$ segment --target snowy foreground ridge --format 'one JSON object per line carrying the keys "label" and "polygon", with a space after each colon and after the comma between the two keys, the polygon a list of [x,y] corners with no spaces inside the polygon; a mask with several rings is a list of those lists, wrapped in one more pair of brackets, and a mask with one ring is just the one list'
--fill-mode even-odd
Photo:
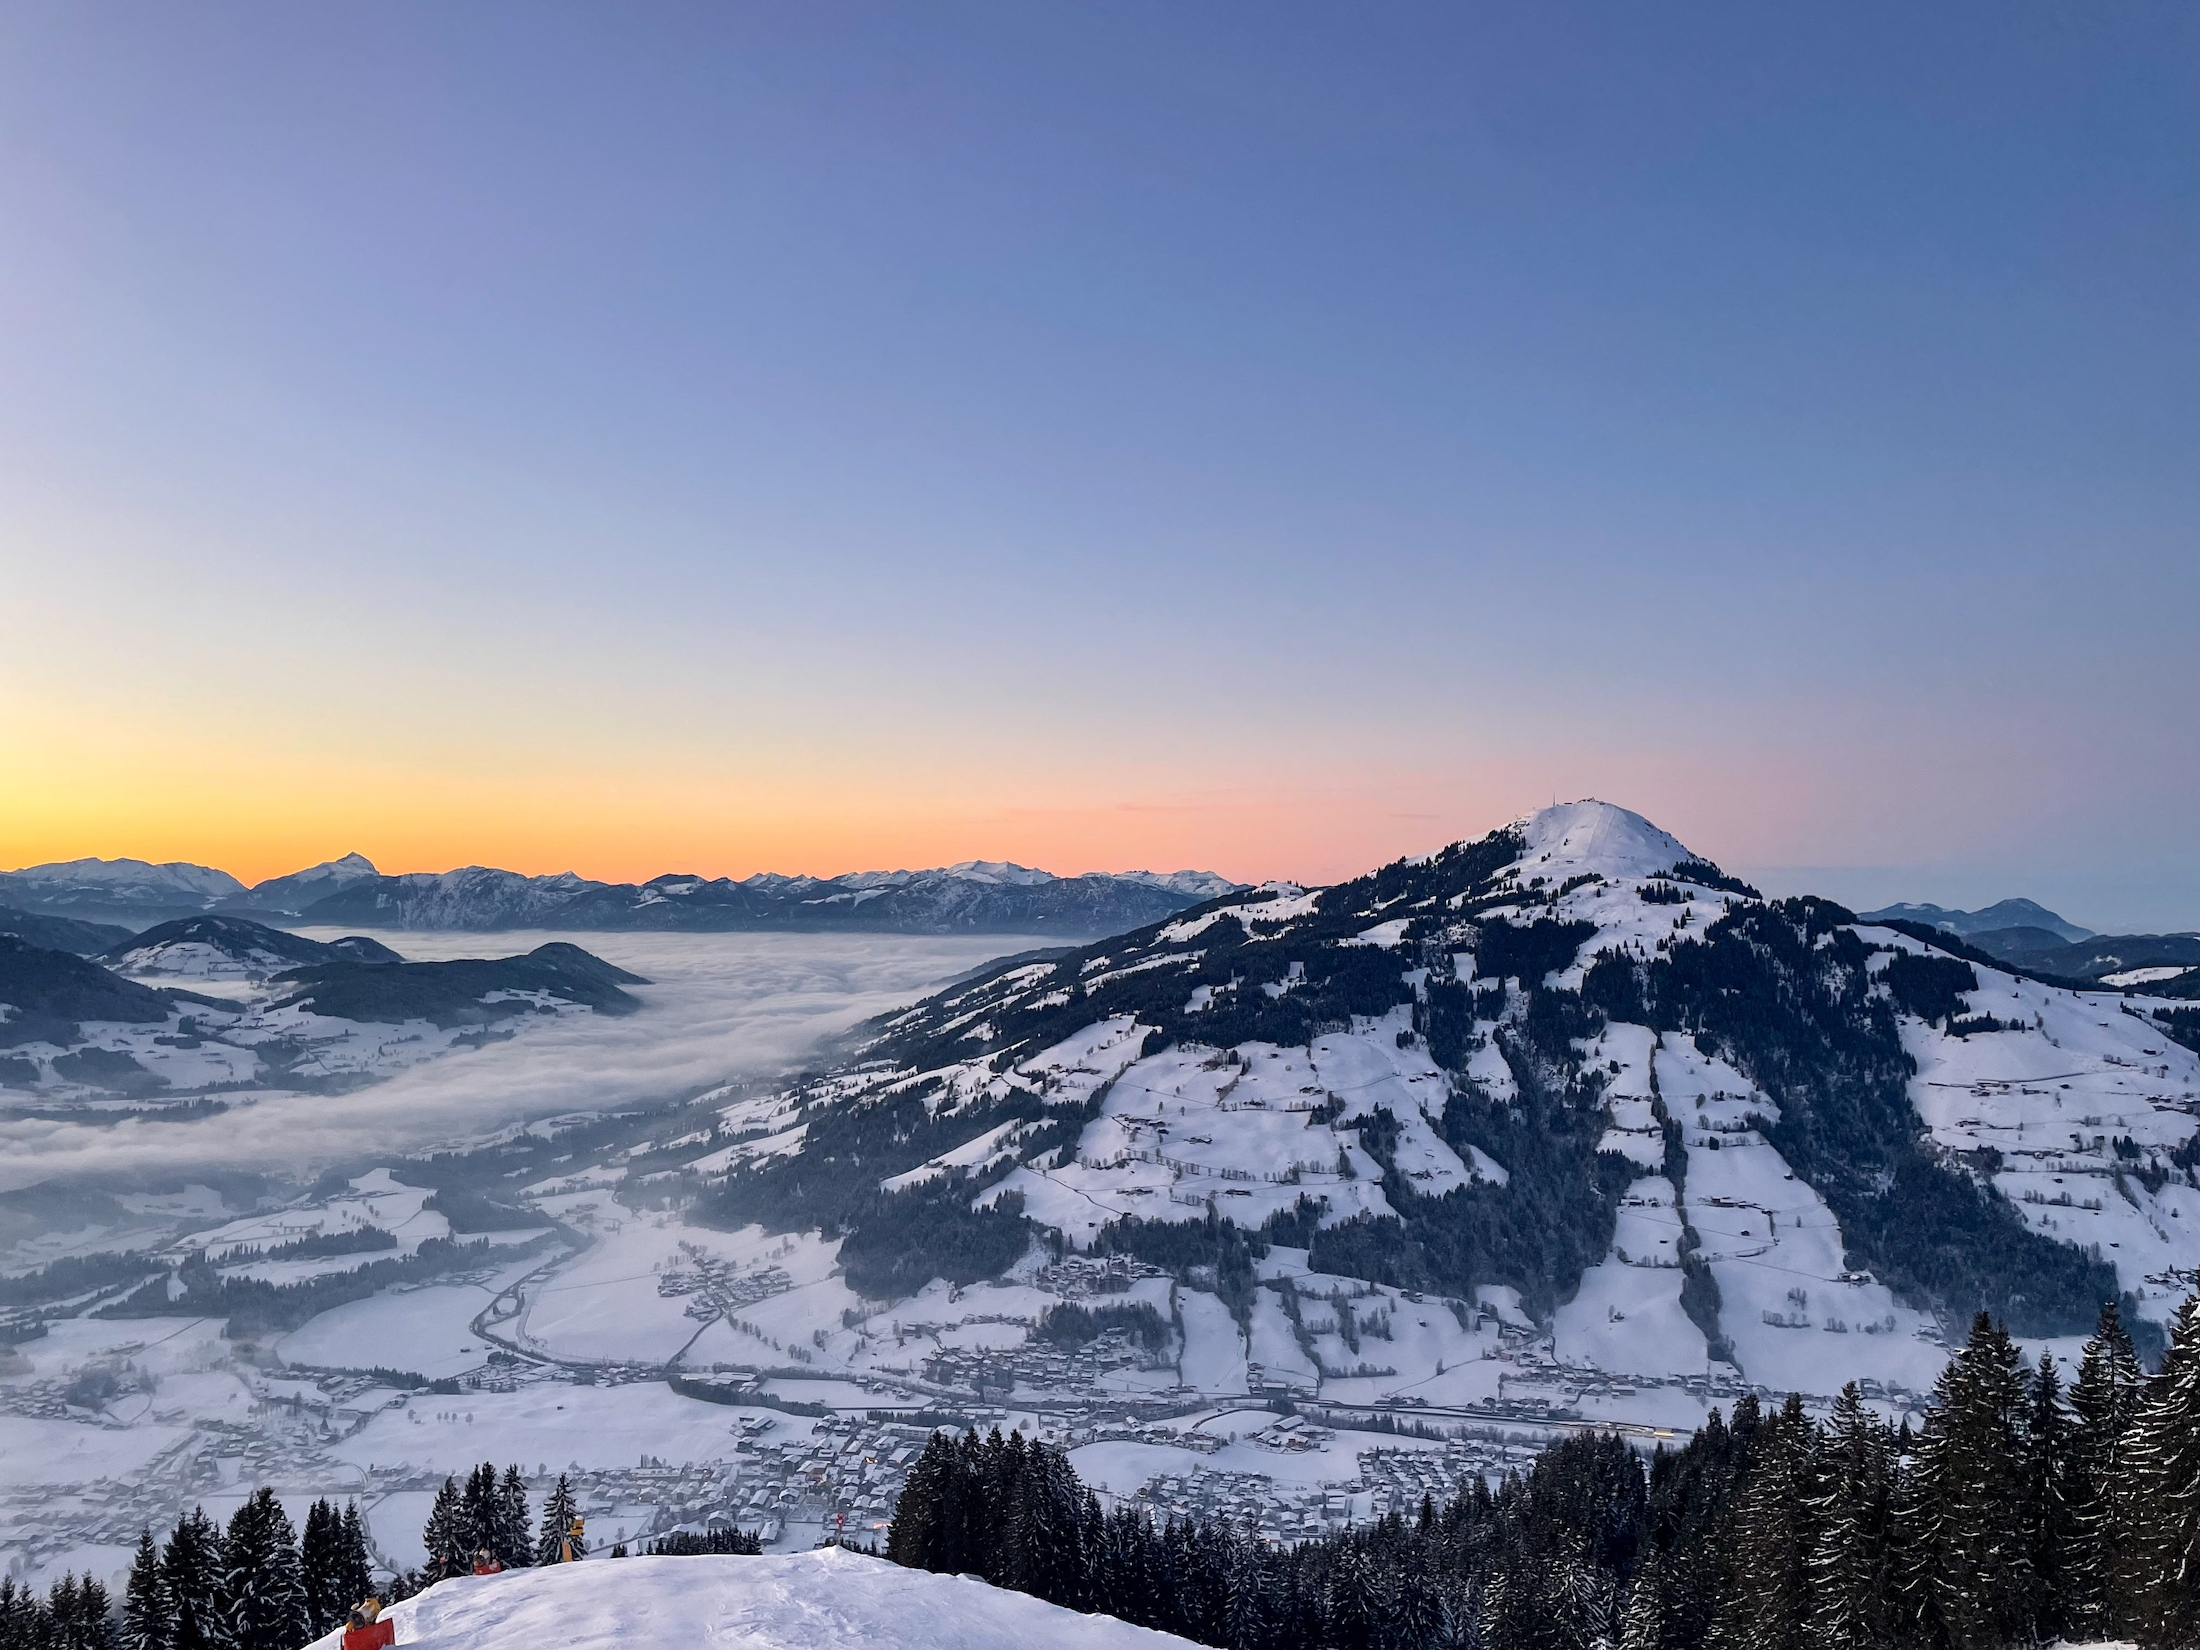
{"label": "snowy foreground ridge", "polygon": [[[842,1650],[854,1646],[893,1646],[903,1650],[1167,1650],[1191,1642],[1101,1616],[1086,1616],[975,1580],[911,1570],[835,1547],[784,1556],[639,1558],[515,1571],[492,1577],[452,1579],[391,1608],[399,1646],[443,1650],[692,1650],[721,1645],[748,1650]],[[317,1640],[311,1650],[337,1650],[341,1634]]]}

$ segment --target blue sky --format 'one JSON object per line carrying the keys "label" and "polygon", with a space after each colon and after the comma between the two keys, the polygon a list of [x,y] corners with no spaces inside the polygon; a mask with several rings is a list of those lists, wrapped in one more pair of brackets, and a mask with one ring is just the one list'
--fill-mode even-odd
{"label": "blue sky", "polygon": [[476,861],[619,875],[1017,858],[1067,869],[1161,863],[1327,878],[1583,793],[1633,805],[1716,858],[1857,899],[2038,897],[2093,925],[2200,926],[2196,439],[2200,439],[2200,24],[2186,7],[390,6],[339,8],[14,7],[0,39],[0,551],[16,617],[0,653],[0,759],[32,781],[0,808],[0,860],[122,852],[269,872],[356,846],[406,868]]}

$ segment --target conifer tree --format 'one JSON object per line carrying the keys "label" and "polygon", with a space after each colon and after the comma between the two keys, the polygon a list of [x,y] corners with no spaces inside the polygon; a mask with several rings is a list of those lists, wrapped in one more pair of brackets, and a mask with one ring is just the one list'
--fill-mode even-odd
{"label": "conifer tree", "polygon": [[2200,1293],[2182,1307],[2159,1371],[2149,1382],[2129,1435],[2126,1459],[2130,1482],[2124,1504],[2131,1512],[2123,1531],[2130,1583],[2126,1610],[2139,1642],[2151,1650],[2183,1650],[2200,1645]]}
{"label": "conifer tree", "polygon": [[76,1619],[77,1587],[76,1578],[72,1570],[50,1585],[42,1614],[45,1633],[44,1644],[47,1650],[72,1650],[71,1642]]}
{"label": "conifer tree", "polygon": [[305,1593],[305,1612],[309,1634],[319,1637],[340,1622],[356,1599],[344,1597],[339,1568],[341,1557],[341,1518],[327,1498],[320,1498],[309,1508],[300,1544],[300,1567]]}
{"label": "conifer tree", "polygon": [[577,1506],[566,1475],[561,1473],[545,1505],[536,1547],[536,1563],[555,1564],[570,1556],[573,1560],[585,1556],[585,1547],[571,1537],[571,1528],[577,1516]]}
{"label": "conifer tree", "polygon": [[2069,1397],[2072,1420],[2064,1479],[2066,1530],[2061,1610],[2065,1630],[2081,1638],[2105,1638],[2115,1623],[2117,1532],[2126,1440],[2140,1397],[2142,1376],[2134,1348],[2113,1301],[2103,1306],[2095,1335],[2085,1345]]}
{"label": "conifer tree", "polygon": [[19,1591],[12,1577],[0,1577],[0,1650],[34,1650],[43,1635],[37,1602],[25,1591]]}
{"label": "conifer tree", "polygon": [[227,1613],[224,1561],[220,1531],[202,1508],[196,1508],[173,1528],[162,1554],[162,1573],[173,1615],[172,1650],[231,1650]]}
{"label": "conifer tree", "polygon": [[499,1562],[507,1568],[527,1567],[533,1560],[532,1519],[526,1487],[517,1464],[510,1464],[507,1468],[497,1489],[493,1538],[490,1544]]}
{"label": "conifer tree", "polygon": [[1618,1650],[1663,1650],[1666,1642],[1665,1603],[1665,1562],[1662,1555],[1653,1551],[1638,1568],[1625,1600],[1619,1623]]}
{"label": "conifer tree", "polygon": [[372,1557],[356,1500],[348,1500],[341,1518],[334,1589],[346,1609],[370,1596],[373,1590]]}
{"label": "conifer tree", "polygon": [[912,1568],[954,1573],[943,1552],[942,1516],[950,1494],[949,1480],[956,1471],[955,1451],[945,1432],[934,1431],[910,1468],[889,1523],[885,1555],[895,1563]]}
{"label": "conifer tree", "polygon": [[2067,1626],[2064,1616],[2065,1575],[2072,1538],[2068,1486],[2071,1464],[2071,1424],[2063,1401],[2061,1381],[2050,1354],[2043,1352],[2030,1380],[2025,1427],[2025,1510],[2027,1518],[2032,1594],[2030,1613],[2033,1630],[2043,1639],[2061,1639]]}
{"label": "conifer tree", "polygon": [[1394,1563],[1390,1568],[1398,1571],[1398,1586],[1384,1641],[1405,1650],[1441,1650],[1449,1643],[1448,1622],[1440,1579],[1420,1565],[1399,1568]]}
{"label": "conifer tree", "polygon": [[427,1554],[425,1572],[431,1581],[463,1574],[471,1567],[472,1532],[462,1496],[454,1477],[447,1477],[438,1491],[422,1531],[422,1542]]}
{"label": "conifer tree", "polygon": [[1338,1650],[1373,1650],[1380,1617],[1375,1606],[1374,1587],[1364,1550],[1355,1542],[1346,1540],[1334,1556],[1328,1580],[1326,1603],[1327,1631],[1324,1642]]}
{"label": "conifer tree", "polygon": [[16,1628],[30,1635],[19,1642],[23,1650],[118,1650],[119,1642],[110,1617],[110,1600],[104,1585],[89,1574],[80,1581],[71,1571],[54,1583],[42,1608],[31,1600],[29,1611],[15,1619]]}
{"label": "conifer tree", "polygon": [[1236,1544],[1229,1571],[1225,1643],[1233,1650],[1256,1650],[1265,1643],[1268,1623],[1267,1585],[1253,1541],[1247,1540]]}
{"label": "conifer tree", "polygon": [[1003,1529],[1001,1563],[1006,1584],[1057,1604],[1072,1605],[1079,1600],[1083,1558],[1080,1550],[1081,1518],[1076,1481],[1061,1453],[1036,1444],[1006,1454],[1014,1477],[1013,1486],[1001,1504]]}
{"label": "conifer tree", "polygon": [[471,1472],[462,1493],[462,1517],[465,1530],[464,1554],[467,1568],[471,1569],[476,1551],[484,1549],[495,1552],[499,1530],[498,1478],[493,1463],[482,1462]]}
{"label": "conifer tree", "polygon": [[1854,1381],[1845,1385],[1834,1406],[1820,1454],[1820,1471],[1812,1507],[1815,1529],[1808,1562],[1811,1600],[1807,1642],[1817,1650],[1891,1650],[1894,1640],[1891,1549],[1895,1471],[1893,1440],[1883,1423],[1864,1404]]}
{"label": "conifer tree", "polygon": [[110,1596],[103,1582],[88,1573],[79,1584],[74,1629],[70,1642],[71,1650],[119,1650],[119,1640],[114,1621]]}
{"label": "conifer tree", "polygon": [[232,1650],[295,1650],[305,1635],[305,1594],[295,1533],[284,1509],[271,1488],[261,1487],[232,1515],[223,1544],[226,1616]]}
{"label": "conifer tree", "polygon": [[1711,1644],[1727,1650],[1800,1650],[1811,1608],[1808,1565],[1813,1543],[1808,1511],[1814,1496],[1816,1430],[1803,1412],[1799,1397],[1791,1396],[1780,1414],[1759,1426],[1750,1455],[1750,1470],[1733,1507],[1725,1606],[1715,1617]]}
{"label": "conifer tree", "polygon": [[73,1571],[65,1574],[50,1587],[44,1610],[45,1650],[79,1650],[78,1584]]}
{"label": "conifer tree", "polygon": [[1540,1601],[1544,1617],[1544,1635],[1555,1650],[1602,1650],[1610,1641],[1613,1592],[1610,1578],[1593,1560],[1585,1534],[1569,1526],[1560,1530],[1557,1548],[1543,1572]]}
{"label": "conifer tree", "polygon": [[126,1585],[123,1612],[122,1650],[173,1650],[171,1608],[159,1555],[149,1527],[142,1532]]}
{"label": "conifer tree", "polygon": [[1945,1638],[1951,1650],[1993,1650],[2028,1638],[2031,1594],[2023,1460],[2024,1384],[2018,1355],[2005,1330],[1981,1311],[1974,1321],[1969,1341],[1935,1384],[1936,1401],[1920,1443],[1917,1473],[1918,1541],[1913,1556],[1923,1567],[1914,1577],[1927,1627]]}
{"label": "conifer tree", "polygon": [[1484,1580],[1478,1624],[1484,1643],[1494,1645],[1531,1645],[1548,1640],[1549,1622],[1542,1610],[1534,1571],[1526,1557],[1509,1546],[1497,1555]]}

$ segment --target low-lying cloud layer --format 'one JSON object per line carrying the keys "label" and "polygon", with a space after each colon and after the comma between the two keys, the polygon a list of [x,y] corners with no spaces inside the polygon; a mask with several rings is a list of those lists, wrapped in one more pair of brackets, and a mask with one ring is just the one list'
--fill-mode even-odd
{"label": "low-lying cloud layer", "polygon": [[409,1151],[459,1143],[525,1119],[672,1098],[721,1081],[780,1070],[861,1020],[907,1002],[979,962],[1038,942],[1002,936],[739,934],[498,934],[399,933],[380,936],[411,960],[519,953],[553,939],[567,939],[654,982],[633,989],[645,1010],[626,1019],[577,1014],[531,1026],[514,1040],[453,1054],[349,1095],[237,1098],[223,1115],[188,1124],[128,1122],[108,1128],[39,1120],[0,1123],[0,1191],[85,1175],[168,1176],[206,1167],[296,1173],[372,1151]]}

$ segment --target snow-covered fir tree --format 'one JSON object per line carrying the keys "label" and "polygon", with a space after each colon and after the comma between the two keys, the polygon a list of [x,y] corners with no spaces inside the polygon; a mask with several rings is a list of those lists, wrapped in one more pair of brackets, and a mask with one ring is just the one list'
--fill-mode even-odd
{"label": "snow-covered fir tree", "polygon": [[2072,1422],[2063,1482],[2068,1526],[2061,1610],[2066,1630],[2082,1639],[2106,1637],[2117,1619],[2118,1528],[2126,1479],[2124,1445],[2140,1400],[2142,1376],[2136,1353],[2115,1304],[2103,1307],[2095,1334],[2085,1345],[2069,1397]]}
{"label": "snow-covered fir tree", "polygon": [[573,1528],[578,1516],[577,1504],[566,1475],[561,1473],[545,1505],[535,1549],[535,1563],[551,1564],[584,1557],[586,1549],[582,1536],[575,1534]]}
{"label": "snow-covered fir tree", "polygon": [[1809,1506],[1814,1530],[1809,1560],[1810,1615],[1807,1640],[1814,1650],[1890,1650],[1894,1642],[1894,1598],[1889,1546],[1894,1516],[1894,1439],[1882,1421],[1865,1406],[1857,1383],[1849,1382],[1837,1398],[1819,1453],[1819,1472]]}
{"label": "snow-covered fir tree", "polygon": [[427,1554],[426,1576],[430,1581],[466,1573],[472,1566],[473,1530],[461,1492],[454,1477],[447,1477],[437,1493],[422,1531],[422,1542]]}
{"label": "snow-covered fir tree", "polygon": [[532,1517],[526,1487],[517,1464],[507,1467],[498,1485],[494,1506],[494,1516],[489,1545],[500,1563],[507,1568],[522,1567],[533,1563]]}
{"label": "snow-covered fir tree", "polygon": [[2127,1514],[2122,1526],[2125,1618],[2142,1644],[2186,1650],[2200,1644],[2200,1294],[2183,1306],[2159,1371],[2146,1385],[2127,1441],[2128,1491],[2120,1500]]}
{"label": "snow-covered fir tree", "polygon": [[1923,1631],[1956,1650],[1994,1650],[2029,1637],[2027,1608],[2032,1597],[2023,1471],[2024,1383],[2019,1356],[2006,1331],[1980,1312],[1968,1341],[1935,1385],[1936,1404],[1920,1442],[1913,1524],[1906,1537],[1910,1549],[1909,1602]]}
{"label": "snow-covered fir tree", "polygon": [[122,1639],[123,1650],[172,1650],[172,1608],[157,1549],[150,1528],[144,1529],[126,1581],[123,1608]]}
{"label": "snow-covered fir tree", "polygon": [[231,1650],[226,1598],[226,1575],[220,1531],[202,1508],[196,1508],[176,1524],[162,1550],[162,1574],[173,1613],[172,1650]]}
{"label": "snow-covered fir tree", "polygon": [[271,1488],[261,1487],[231,1517],[222,1546],[225,1614],[231,1650],[294,1650],[306,1635],[306,1602],[295,1531]]}

